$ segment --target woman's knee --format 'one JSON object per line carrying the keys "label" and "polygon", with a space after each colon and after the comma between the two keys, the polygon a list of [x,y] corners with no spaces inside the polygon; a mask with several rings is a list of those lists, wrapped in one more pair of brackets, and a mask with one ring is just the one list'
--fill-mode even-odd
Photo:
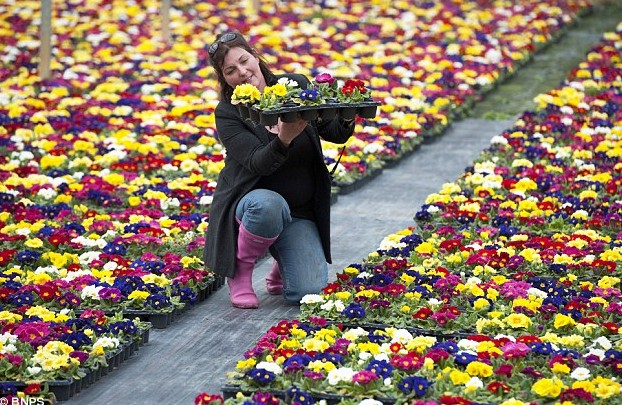
{"label": "woman's knee", "polygon": [[290,220],[290,212],[288,204],[280,194],[269,190],[258,189],[250,192],[240,201],[236,210],[236,216],[247,226],[265,228],[269,228],[278,234],[283,228],[285,223]]}

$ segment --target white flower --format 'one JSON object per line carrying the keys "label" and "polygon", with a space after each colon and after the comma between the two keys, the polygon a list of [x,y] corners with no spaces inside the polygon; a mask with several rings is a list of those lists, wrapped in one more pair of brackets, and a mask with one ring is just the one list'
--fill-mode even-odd
{"label": "white flower", "polygon": [[387,353],[380,353],[374,356],[375,361],[376,360],[381,361],[385,360],[384,361],[390,362],[390,359]]}
{"label": "white flower", "polygon": [[380,401],[374,399],[368,398],[370,399],[365,399],[361,401],[360,401],[358,405],[380,405],[384,404]]}
{"label": "white flower", "polygon": [[400,343],[405,344],[409,342],[413,339],[413,335],[407,330],[405,329],[398,329],[393,333],[391,343],[399,342]]}
{"label": "white flower", "polygon": [[469,381],[465,383],[465,387],[475,388],[480,389],[478,388],[483,388],[483,381],[477,377],[472,377]]}
{"label": "white flower", "polygon": [[17,336],[12,334],[8,332],[6,332],[0,335],[0,344],[4,345],[8,344],[12,344],[17,342]]}
{"label": "white flower", "polygon": [[597,344],[605,350],[608,350],[612,348],[612,344],[611,343],[605,336],[601,336],[594,340],[594,344],[591,346],[593,347]]}
{"label": "white flower", "polygon": [[42,370],[42,368],[38,366],[28,366],[27,369],[28,373],[33,376],[39,374]]}
{"label": "white flower", "polygon": [[340,382],[351,382],[353,375],[355,374],[352,368],[346,367],[336,368],[330,371],[327,376],[328,383],[331,385],[336,385]]}
{"label": "white flower", "polygon": [[81,297],[83,300],[87,298],[98,300],[100,299],[99,295],[99,291],[103,289],[105,287],[101,286],[96,286],[90,285],[84,287],[81,293]]}
{"label": "white flower", "polygon": [[431,205],[425,209],[429,213],[435,213],[441,210],[441,209],[434,205]]}
{"label": "white flower", "polygon": [[282,368],[277,364],[273,362],[269,362],[263,361],[256,365],[256,368],[266,370],[278,375],[282,374]]}
{"label": "white flower", "polygon": [[592,348],[588,352],[585,356],[586,357],[590,355],[592,355],[596,356],[601,360],[603,360],[605,357],[605,350]]}
{"label": "white flower", "polygon": [[115,338],[108,337],[102,336],[104,337],[100,337],[93,345],[93,348],[100,347],[113,349],[118,347],[120,342],[119,343],[119,339]]}
{"label": "white flower", "polygon": [[[331,300],[328,300],[320,306],[321,309],[325,311],[331,311],[335,306],[335,301]],[[304,303],[302,302],[305,298],[304,296],[303,299],[302,298],[301,303]],[[318,301],[321,302],[323,301]]]}
{"label": "white flower", "polygon": [[590,373],[589,369],[582,367],[576,367],[578,368],[574,369],[570,375],[570,377],[576,380],[582,381],[586,380],[590,377],[591,373]]}
{"label": "white flower", "polygon": [[111,261],[104,264],[103,268],[104,270],[111,271],[115,270],[118,266],[117,262]]}
{"label": "white flower", "polygon": [[353,342],[357,341],[359,337],[368,335],[368,332],[363,329],[359,327],[356,328],[352,329],[350,329],[343,333],[343,338]]}
{"label": "white flower", "polygon": [[544,299],[548,297],[548,294],[545,292],[539,289],[532,287],[527,290],[528,294],[536,296],[538,298],[542,298]]}
{"label": "white flower", "polygon": [[37,194],[37,196],[43,197],[42,198],[44,199],[49,200],[55,197],[57,194],[55,190],[50,188],[41,188]]}
{"label": "white flower", "polygon": [[478,342],[468,339],[460,339],[462,340],[458,341],[457,346],[461,349],[469,351],[474,351],[476,352],[479,344]]}
{"label": "white flower", "polygon": [[287,87],[298,87],[298,82],[294,80],[290,79],[286,77],[283,77],[278,80],[278,83],[286,86]]}
{"label": "white flower", "polygon": [[438,306],[444,303],[440,300],[436,298],[431,298],[429,299],[428,300],[428,304],[432,306]]}
{"label": "white flower", "polygon": [[213,196],[212,196],[205,195],[200,198],[199,203],[201,205],[208,205],[212,204],[213,198]]}

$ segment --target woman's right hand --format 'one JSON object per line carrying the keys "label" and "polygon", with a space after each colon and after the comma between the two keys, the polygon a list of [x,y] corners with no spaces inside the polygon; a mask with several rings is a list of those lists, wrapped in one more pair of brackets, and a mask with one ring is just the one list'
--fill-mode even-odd
{"label": "woman's right hand", "polygon": [[283,122],[279,120],[279,130],[278,137],[284,145],[289,146],[293,139],[294,139],[304,130],[308,123],[306,121],[299,117],[296,121],[292,122]]}

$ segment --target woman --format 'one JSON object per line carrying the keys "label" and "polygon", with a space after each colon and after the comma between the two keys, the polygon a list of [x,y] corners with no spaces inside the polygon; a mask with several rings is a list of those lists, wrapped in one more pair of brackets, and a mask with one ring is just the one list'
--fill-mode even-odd
{"label": "woman", "polygon": [[310,81],[302,74],[273,75],[266,63],[238,32],[229,32],[218,37],[208,50],[211,63],[217,75],[220,87],[220,101],[214,112],[218,137],[226,149],[225,165],[220,174],[211,207],[204,259],[207,267],[215,273],[227,277],[232,305],[241,308],[257,308],[259,303],[252,286],[252,274],[256,260],[269,250],[276,262],[266,280],[269,294],[282,294],[288,303],[299,303],[303,295],[319,292],[327,284],[328,272],[327,263],[331,263],[330,246],[330,205],[331,179],[323,159],[320,138],[336,143],[345,143],[354,131],[354,122],[336,118],[326,121],[307,122],[302,119],[289,123],[279,121],[277,125],[268,128],[241,118],[236,107],[230,103],[233,90],[239,84],[250,83],[262,91],[284,77],[296,81],[301,89],[306,89]]}

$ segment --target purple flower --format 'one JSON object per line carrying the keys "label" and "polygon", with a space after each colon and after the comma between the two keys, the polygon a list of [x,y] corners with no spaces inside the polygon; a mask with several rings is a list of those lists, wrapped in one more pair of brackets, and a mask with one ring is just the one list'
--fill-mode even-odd
{"label": "purple flower", "polygon": [[314,380],[320,380],[324,378],[324,376],[322,373],[318,372],[310,371],[311,370],[307,370],[303,372],[303,376],[309,379]]}
{"label": "purple flower", "polygon": [[315,77],[315,81],[318,83],[327,83],[328,85],[332,85],[335,80],[329,73],[321,73]]}
{"label": "purple flower", "polygon": [[373,381],[379,378],[377,374],[372,371],[366,370],[362,370],[353,375],[352,380],[354,382],[360,384],[368,384]]}
{"label": "purple flower", "polygon": [[102,288],[99,292],[99,294],[100,298],[112,301],[113,302],[117,302],[122,298],[122,294],[120,290],[116,288]]}

